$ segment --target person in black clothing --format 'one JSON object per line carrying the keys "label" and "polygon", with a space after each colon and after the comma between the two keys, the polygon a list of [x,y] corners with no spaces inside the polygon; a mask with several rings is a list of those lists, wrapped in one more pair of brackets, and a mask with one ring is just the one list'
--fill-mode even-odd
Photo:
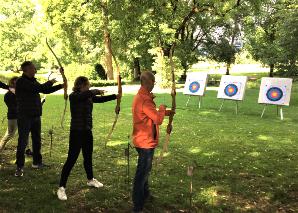
{"label": "person in black clothing", "polygon": [[31,132],[33,152],[33,162],[32,167],[37,169],[43,167],[41,152],[41,126],[42,106],[39,92],[40,93],[49,94],[63,88],[65,86],[61,84],[54,86],[52,85],[57,82],[55,79],[48,81],[44,84],[40,84],[34,77],[36,73],[36,69],[33,63],[29,61],[25,61],[21,66],[22,72],[23,70],[23,75],[17,80],[16,85],[17,111],[18,119],[17,117],[19,135],[18,142],[16,157],[16,161],[17,167],[15,174],[18,177],[23,176],[23,171],[25,156],[25,149],[27,145],[29,133]]}
{"label": "person in black clothing", "polygon": [[[8,87],[11,89],[6,93],[4,97],[4,101],[8,108],[7,117],[8,121],[8,125],[7,130],[4,137],[1,139],[0,146],[0,152],[4,149],[6,144],[13,138],[17,129],[17,106],[15,92],[16,80],[17,82],[18,77],[12,77],[9,82],[9,86],[5,87],[4,89],[8,89]],[[1,82],[0,82],[0,83],[4,84]]]}
{"label": "person in black clothing", "polygon": [[[94,179],[92,167],[93,140],[92,129],[92,117],[93,103],[101,103],[117,99],[117,98],[121,97],[121,94],[116,95],[100,96],[96,95],[103,95],[103,91],[95,89],[90,91],[90,84],[88,78],[82,76],[77,78],[74,84],[73,92],[69,96],[71,115],[71,122],[69,143],[69,147],[68,156],[66,161],[63,167],[60,182],[59,188],[57,192],[57,195],[60,200],[67,200],[65,189],[68,177],[78,157],[81,150],[82,149],[83,156],[84,160],[84,167],[87,174],[87,178],[88,180],[87,185],[89,186],[98,188],[103,186],[103,184]],[[115,111],[119,113],[120,108],[116,107]]]}
{"label": "person in black clothing", "polygon": [[9,86],[4,83],[0,81],[0,88],[5,89],[7,89],[8,91],[9,87]]}

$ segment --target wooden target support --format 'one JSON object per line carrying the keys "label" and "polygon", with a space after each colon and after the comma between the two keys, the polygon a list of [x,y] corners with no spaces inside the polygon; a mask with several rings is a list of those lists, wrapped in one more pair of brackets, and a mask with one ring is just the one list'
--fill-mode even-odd
{"label": "wooden target support", "polygon": [[[235,102],[235,111],[236,115],[238,115],[239,107],[238,101],[239,102],[238,100],[231,100]],[[220,112],[222,110],[224,103],[227,99],[223,99],[220,107],[218,111]]]}
{"label": "wooden target support", "polygon": [[[203,98],[203,96],[198,96],[198,103],[199,109],[201,109]],[[192,95],[188,95],[188,99],[186,103],[186,107],[188,107],[189,102],[191,98],[191,96],[194,96]]]}
{"label": "wooden target support", "polygon": [[[284,120],[283,110],[283,106],[281,105],[275,105],[277,106],[276,110],[277,108],[277,116],[280,116],[280,119],[283,120]],[[264,104],[264,107],[262,111],[261,118],[263,118],[265,112],[268,105],[269,104]]]}

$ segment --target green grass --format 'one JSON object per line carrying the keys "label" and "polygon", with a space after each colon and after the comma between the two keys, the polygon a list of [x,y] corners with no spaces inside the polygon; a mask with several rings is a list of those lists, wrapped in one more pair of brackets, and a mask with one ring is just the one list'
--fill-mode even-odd
{"label": "green grass", "polygon": [[[208,91],[203,101],[203,107],[199,110],[196,105],[196,99],[192,97],[189,108],[184,106],[188,97],[177,93],[177,113],[174,119],[174,127],[169,148],[169,152],[159,166],[154,166],[151,175],[151,191],[157,198],[154,202],[146,205],[146,212],[176,212],[189,210],[189,191],[190,177],[186,175],[187,167],[195,161],[198,165],[194,173],[193,182],[193,203],[192,212],[291,212],[298,211],[298,115],[298,88],[295,84],[292,95],[291,106],[284,108],[285,121],[281,121],[276,115],[276,108],[272,106],[268,108],[263,119],[259,118],[263,107],[257,104],[258,89],[247,89],[245,100],[240,105],[239,114],[235,116],[234,103],[227,101],[224,106],[222,112],[218,112],[220,101],[216,99],[216,91]],[[122,109],[118,123],[108,147],[104,150],[104,140],[114,120],[114,102],[95,105],[93,114],[94,122],[94,152],[93,156],[95,177],[105,184],[105,188],[96,190],[88,188],[86,184],[86,179],[81,155],[69,178],[67,193],[69,200],[61,203],[56,197],[56,192],[62,167],[67,157],[70,112],[68,112],[64,131],[60,127],[60,118],[64,105],[62,96],[48,96],[44,109],[42,120],[43,144],[42,150],[45,163],[50,164],[51,168],[37,171],[30,168],[32,162],[31,158],[26,158],[25,173],[24,178],[17,178],[13,176],[15,168],[14,162],[15,158],[16,139],[9,143],[5,151],[0,154],[0,212],[130,212],[132,206],[130,194],[131,186],[125,185],[126,175],[126,163],[124,153],[127,143],[127,138],[132,129],[131,104],[133,95],[124,95],[122,102]],[[54,140],[52,157],[49,156],[49,138],[48,131],[54,125]],[[156,96],[157,104],[166,103],[170,106],[171,100],[169,93]],[[133,149],[131,156],[131,182],[135,170],[136,158],[136,153]],[[160,143],[164,143],[166,119],[161,129]],[[6,110],[3,103],[0,106],[2,117]],[[4,134],[6,127],[4,123],[0,129],[0,134]],[[160,147],[156,151],[156,156],[160,153]]]}

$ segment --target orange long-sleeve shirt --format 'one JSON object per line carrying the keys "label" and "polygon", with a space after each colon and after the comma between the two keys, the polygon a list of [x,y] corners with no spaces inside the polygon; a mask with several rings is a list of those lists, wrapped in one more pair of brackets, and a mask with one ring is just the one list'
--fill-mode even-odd
{"label": "orange long-sleeve shirt", "polygon": [[159,125],[161,125],[167,112],[165,106],[161,105],[157,111],[156,106],[153,100],[153,94],[147,91],[142,85],[137,94],[134,98],[132,106],[133,122],[133,142],[135,147],[142,148],[154,148],[158,145],[159,133]]}

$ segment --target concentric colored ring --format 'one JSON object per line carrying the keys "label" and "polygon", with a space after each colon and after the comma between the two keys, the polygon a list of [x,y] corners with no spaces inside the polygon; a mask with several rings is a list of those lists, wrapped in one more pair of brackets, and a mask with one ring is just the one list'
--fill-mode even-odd
{"label": "concentric colored ring", "polygon": [[270,88],[267,92],[266,95],[268,99],[269,100],[275,102],[281,100],[281,99],[283,96],[284,95],[282,90],[280,88],[276,87],[274,87]]}
{"label": "concentric colored ring", "polygon": [[189,85],[189,90],[190,92],[195,93],[199,91],[200,87],[200,86],[199,82],[195,81],[193,82]]}
{"label": "concentric colored ring", "polygon": [[225,87],[224,91],[225,95],[229,96],[230,97],[231,97],[237,94],[238,90],[238,89],[237,85],[233,84],[229,84]]}

